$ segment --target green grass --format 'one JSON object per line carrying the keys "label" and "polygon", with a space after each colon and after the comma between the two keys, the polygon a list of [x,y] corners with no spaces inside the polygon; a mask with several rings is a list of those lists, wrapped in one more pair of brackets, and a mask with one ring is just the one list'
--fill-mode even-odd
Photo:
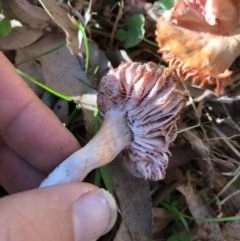
{"label": "green grass", "polygon": [[88,39],[86,35],[85,29],[82,24],[82,23],[79,22],[78,26],[79,30],[82,35],[83,40],[85,47],[86,53],[85,68],[87,70],[89,69],[89,65],[90,55],[89,46]]}
{"label": "green grass", "polygon": [[[58,97],[64,100],[68,101],[72,101],[72,98],[69,96],[63,94],[46,85],[42,83],[38,80],[31,76],[21,70],[17,68],[15,68],[18,73],[33,83],[37,85],[45,90]],[[32,60],[34,60],[51,53],[67,45],[65,40],[64,42],[54,48],[50,49],[50,50],[43,53],[39,55],[35,56],[32,57],[16,64],[15,63],[15,67],[17,67]]]}
{"label": "green grass", "polygon": [[191,241],[191,234],[189,226],[187,220],[195,221],[200,222],[225,222],[229,221],[240,220],[240,216],[223,217],[219,218],[194,218],[185,214],[181,211],[180,211],[175,207],[178,205],[179,201],[178,197],[174,197],[170,195],[168,197],[161,202],[161,206],[167,211],[174,217],[176,222],[180,228],[184,231],[185,235],[174,234],[166,240],[169,241],[175,241],[173,240],[180,241]]}
{"label": "green grass", "polygon": [[[184,238],[187,238],[184,240],[191,240],[191,234],[190,229],[187,222],[186,217],[188,215],[185,215],[175,207],[178,205],[179,201],[178,197],[174,197],[170,195],[168,197],[161,202],[161,206],[171,214],[175,219],[175,220],[182,230],[186,231],[185,232]],[[172,239],[172,236],[170,236],[168,241]],[[174,234],[175,236],[178,234]]]}
{"label": "green grass", "polygon": [[45,52],[41,54],[30,58],[16,64],[15,63],[15,67],[19,67],[19,66],[32,60],[34,60],[44,56],[53,52],[54,52],[63,47],[66,46],[66,45],[67,44],[65,40],[64,42],[54,48],[50,49],[50,50]]}
{"label": "green grass", "polygon": [[21,75],[33,83],[39,86],[45,90],[58,97],[66,101],[72,101],[72,98],[69,96],[63,94],[42,83],[31,76],[27,74],[19,69],[16,68],[16,71]]}

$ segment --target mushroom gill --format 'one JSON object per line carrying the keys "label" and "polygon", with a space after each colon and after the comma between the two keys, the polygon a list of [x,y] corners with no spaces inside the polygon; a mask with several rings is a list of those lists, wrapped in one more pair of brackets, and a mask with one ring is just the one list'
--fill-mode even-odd
{"label": "mushroom gill", "polygon": [[126,121],[132,133],[132,140],[121,153],[124,167],[135,176],[150,180],[159,180],[164,178],[170,153],[168,148],[173,142],[177,135],[177,129],[176,122],[179,116],[181,110],[185,104],[184,98],[175,88],[177,80],[176,76],[171,69],[167,68],[163,69],[159,68],[156,64],[150,62],[146,64],[134,63],[125,63],[121,65],[116,69],[111,71],[102,79],[98,99],[98,105],[101,117],[105,117],[105,114],[112,109],[125,110],[126,114]]}
{"label": "mushroom gill", "polygon": [[217,94],[223,94],[225,86],[231,83],[231,73],[228,69],[236,58],[240,55],[240,1],[236,0],[179,0],[171,10],[165,12],[157,21],[156,37],[159,47],[159,51],[165,61],[169,62],[169,67],[177,69],[178,76],[185,80],[190,78],[194,84],[198,84],[202,87],[214,88]]}

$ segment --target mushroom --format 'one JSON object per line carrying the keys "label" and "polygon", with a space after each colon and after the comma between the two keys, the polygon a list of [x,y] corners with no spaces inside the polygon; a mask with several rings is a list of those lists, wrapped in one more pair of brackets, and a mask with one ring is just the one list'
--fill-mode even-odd
{"label": "mushroom", "polygon": [[150,62],[145,64],[137,63],[123,63],[118,68],[110,70],[107,75],[102,78],[97,101],[100,115],[104,120],[99,132],[92,138],[88,144],[73,154],[60,164],[42,183],[41,187],[62,183],[80,181],[93,169],[105,165],[110,162],[122,151],[123,165],[133,174],[138,177],[151,180],[156,180],[163,179],[168,162],[168,157],[170,153],[168,149],[176,137],[177,133],[176,120],[178,119],[180,110],[184,107],[185,103],[184,97],[175,88],[177,78],[171,69],[167,68],[163,69],[154,63]]}
{"label": "mushroom", "polygon": [[181,78],[186,79],[190,78],[194,84],[198,84],[202,87],[206,87],[215,88],[216,94],[223,94],[225,86],[231,83],[231,76],[232,72],[228,70],[233,62],[240,54],[240,23],[239,19],[240,11],[240,0],[178,0],[172,9],[164,13],[157,21],[156,40],[160,48],[159,52],[162,53],[163,59],[169,63],[169,67],[176,68],[178,74]]}

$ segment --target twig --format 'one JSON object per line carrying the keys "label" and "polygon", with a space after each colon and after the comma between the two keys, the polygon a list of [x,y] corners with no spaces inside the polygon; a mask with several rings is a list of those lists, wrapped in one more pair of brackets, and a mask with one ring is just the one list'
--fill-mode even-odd
{"label": "twig", "polygon": [[113,41],[115,34],[118,24],[119,21],[123,13],[124,2],[122,1],[121,0],[120,5],[117,17],[115,22],[113,28],[110,39],[110,50],[112,50],[113,45]]}
{"label": "twig", "polygon": [[222,105],[228,117],[231,122],[231,123],[240,133],[240,129],[238,125],[234,122],[227,109],[224,103],[222,103]]}
{"label": "twig", "polygon": [[240,175],[240,167],[238,167],[238,168],[235,173],[236,173],[234,177],[225,185],[222,189],[209,203],[209,204],[213,202],[215,200],[219,198],[231,185],[237,180]]}
{"label": "twig", "polygon": [[224,199],[220,202],[220,205],[222,205],[226,202],[231,198],[236,195],[240,193],[240,190],[237,190],[237,191],[231,194]]}
{"label": "twig", "polygon": [[199,119],[197,113],[199,113],[199,111],[198,111],[191,95],[186,85],[182,79],[181,82],[189,99],[189,101],[191,104],[195,112],[195,116],[197,117],[198,121],[198,123],[196,125],[188,127],[189,128],[185,128],[177,131],[177,134],[187,131],[188,131],[197,127],[201,126],[201,124],[200,117]]}
{"label": "twig", "polygon": [[225,142],[226,145],[240,158],[240,154],[238,150],[234,147],[228,139],[228,138],[225,134],[221,132],[217,126],[212,122],[213,128],[214,126],[213,130],[222,138],[223,142]]}
{"label": "twig", "polygon": [[[232,139],[236,137],[240,137],[240,134],[236,134],[231,136],[224,138],[226,139]],[[208,139],[209,140],[220,140],[225,139],[221,137],[213,137]]]}

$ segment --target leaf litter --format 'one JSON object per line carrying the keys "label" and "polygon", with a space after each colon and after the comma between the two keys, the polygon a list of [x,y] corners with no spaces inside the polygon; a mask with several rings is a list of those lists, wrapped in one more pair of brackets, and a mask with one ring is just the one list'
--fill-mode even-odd
{"label": "leaf litter", "polygon": [[[99,240],[168,240],[239,240],[239,220],[234,220],[234,216],[239,216],[240,206],[239,178],[240,174],[240,136],[239,87],[240,79],[239,72],[240,60],[238,57],[230,68],[233,74],[234,83],[225,89],[225,94],[219,98],[213,92],[186,83],[180,84],[179,88],[185,96],[188,104],[182,111],[178,124],[179,134],[174,147],[171,148],[172,155],[170,159],[166,179],[158,182],[149,182],[133,177],[120,166],[119,157],[107,167],[109,177],[119,208],[119,217],[113,230]],[[100,124],[100,120],[95,116],[97,88],[99,81],[109,68],[116,67],[123,61],[138,61],[143,62],[152,61],[163,65],[167,65],[157,53],[154,30],[156,25],[157,14],[162,14],[169,5],[169,1],[123,1],[83,1],[72,1],[68,4],[61,1],[40,0],[40,4],[36,1],[24,1],[10,0],[2,1],[3,15],[11,20],[12,30],[6,37],[0,37],[0,50],[9,56],[14,52],[11,58],[12,62],[21,70],[44,84],[69,97],[74,101],[70,104],[52,95],[26,80],[34,92],[54,111],[61,121],[67,125],[83,145],[92,137]],[[79,31],[78,23],[81,23],[88,38],[89,47],[89,68],[86,69],[86,57],[87,53],[82,32]],[[129,21],[135,16],[141,16],[138,22],[140,28],[129,31],[133,26]],[[120,29],[123,34],[122,40],[132,41],[130,45],[120,41],[117,33]],[[93,183],[95,172],[93,171],[85,180]],[[55,48],[66,41],[66,46],[51,52]],[[106,181],[102,175],[100,185],[104,187]],[[232,217],[232,219],[222,221],[222,217]]]}

